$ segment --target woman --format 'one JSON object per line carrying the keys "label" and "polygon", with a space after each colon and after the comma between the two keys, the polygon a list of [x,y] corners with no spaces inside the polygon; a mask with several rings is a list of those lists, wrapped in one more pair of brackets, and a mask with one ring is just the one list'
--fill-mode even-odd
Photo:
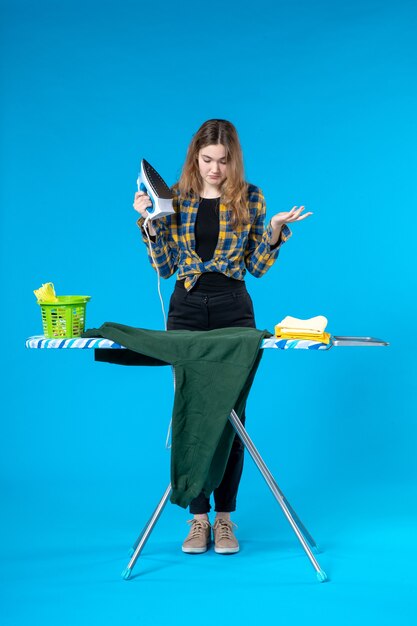
{"label": "woman", "polygon": [[[170,300],[167,330],[210,330],[227,327],[255,327],[253,304],[244,282],[246,270],[260,278],[273,264],[278,256],[280,246],[292,235],[286,223],[301,221],[312,213],[301,214],[304,207],[293,207],[290,211],[275,214],[265,229],[266,208],[262,190],[244,181],[243,157],[236,129],[229,121],[213,119],[205,122],[192,138],[179,182],[173,186],[175,215],[170,215],[148,224],[153,257],[148,253],[150,261],[163,278],[167,278],[178,270],[176,285]],[[243,467],[243,444],[236,434],[221,485],[213,491],[216,515],[213,527],[216,553],[237,553],[240,546],[234,534],[230,513],[236,510],[236,498]],[[205,553],[211,541],[211,527],[208,516],[212,505],[203,493],[190,503],[191,529],[182,546],[183,551],[189,553]],[[133,207],[141,216],[138,221],[144,241],[149,249],[149,242],[142,226],[148,214],[146,208],[152,205],[148,195],[139,191],[135,196]],[[239,418],[245,424],[245,412]]]}

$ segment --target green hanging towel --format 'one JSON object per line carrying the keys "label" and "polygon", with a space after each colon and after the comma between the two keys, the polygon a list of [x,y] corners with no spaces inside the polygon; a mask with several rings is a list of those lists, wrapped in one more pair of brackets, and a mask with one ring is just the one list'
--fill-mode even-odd
{"label": "green hanging towel", "polygon": [[228,418],[233,408],[241,416],[262,354],[260,347],[263,339],[272,336],[269,331],[243,327],[201,331],[176,330],[159,331],[136,328],[106,321],[100,328],[87,330],[82,337],[104,337],[122,345],[129,350],[95,349],[95,360],[128,365],[157,365],[170,364],[174,366],[176,383],[172,419],[171,480],[172,489],[171,502],[185,508],[202,490],[207,497],[221,483],[235,434]]}

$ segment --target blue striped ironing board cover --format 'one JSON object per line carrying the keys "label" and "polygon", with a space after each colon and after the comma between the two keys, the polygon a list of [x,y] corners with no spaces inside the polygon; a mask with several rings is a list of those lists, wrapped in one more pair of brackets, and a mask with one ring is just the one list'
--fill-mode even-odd
{"label": "blue striped ironing board cover", "polygon": [[[70,348],[79,349],[98,349],[102,348],[119,349],[125,349],[124,346],[107,339],[99,338],[46,339],[43,335],[29,337],[26,342],[26,348],[66,349]],[[326,350],[331,348],[333,344],[332,337],[329,344],[310,340],[292,339],[279,339],[275,337],[271,337],[263,340],[261,349],[271,348],[276,349],[298,349],[321,350]]]}

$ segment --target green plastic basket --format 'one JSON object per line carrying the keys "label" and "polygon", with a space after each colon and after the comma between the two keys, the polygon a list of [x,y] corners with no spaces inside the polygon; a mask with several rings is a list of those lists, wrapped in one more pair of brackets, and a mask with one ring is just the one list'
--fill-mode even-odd
{"label": "green plastic basket", "polygon": [[41,308],[42,319],[44,335],[47,338],[68,338],[79,337],[84,332],[86,312],[86,305],[92,296],[58,296],[58,302],[47,302],[37,301]]}

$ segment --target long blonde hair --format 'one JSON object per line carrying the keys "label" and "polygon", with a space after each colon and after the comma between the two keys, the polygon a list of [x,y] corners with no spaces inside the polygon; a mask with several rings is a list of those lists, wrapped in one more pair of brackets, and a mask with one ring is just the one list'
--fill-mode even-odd
{"label": "long blonde hair", "polygon": [[202,124],[191,140],[180,178],[174,187],[179,189],[180,195],[184,197],[195,195],[199,197],[203,189],[203,181],[199,171],[198,158],[200,150],[210,145],[223,144],[226,151],[227,177],[221,186],[221,202],[226,205],[229,211],[231,225],[233,229],[239,228],[245,224],[249,223],[249,215],[247,203],[248,195],[248,185],[244,179],[243,156],[236,128],[231,122],[220,119],[211,119]]}

